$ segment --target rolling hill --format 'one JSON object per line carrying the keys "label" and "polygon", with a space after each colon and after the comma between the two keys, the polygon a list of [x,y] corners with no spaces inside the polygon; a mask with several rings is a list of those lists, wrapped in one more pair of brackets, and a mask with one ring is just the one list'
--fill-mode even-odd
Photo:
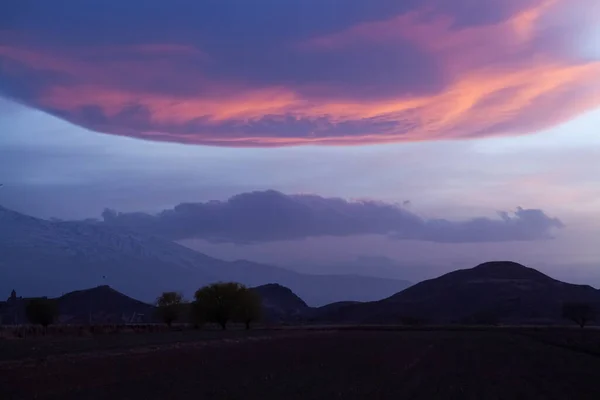
{"label": "rolling hill", "polygon": [[268,284],[252,288],[261,298],[263,311],[263,319],[268,322],[272,322],[291,321],[303,319],[306,315],[310,308],[303,300],[287,287],[277,284]]}
{"label": "rolling hill", "polygon": [[62,322],[71,324],[78,323],[89,323],[91,314],[92,323],[102,323],[145,322],[151,321],[156,318],[153,306],[129,297],[113,289],[106,285],[85,290],[81,290],[68,293],[56,299],[58,304],[60,318]]}
{"label": "rolling hill", "polygon": [[600,306],[600,291],[590,286],[570,284],[556,280],[536,270],[511,262],[489,262],[470,269],[458,270],[430,280],[424,281],[383,300],[339,307],[320,316],[321,320],[334,322],[379,323],[465,323],[548,324],[564,322],[561,315],[563,302],[585,302]]}

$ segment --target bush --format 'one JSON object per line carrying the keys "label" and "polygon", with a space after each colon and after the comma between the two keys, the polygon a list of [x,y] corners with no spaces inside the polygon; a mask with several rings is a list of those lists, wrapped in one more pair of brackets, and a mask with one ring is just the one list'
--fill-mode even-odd
{"label": "bush", "polygon": [[56,301],[45,298],[38,298],[29,300],[26,306],[26,315],[30,323],[34,324],[38,324],[46,328],[53,323],[58,315],[58,307]]}
{"label": "bush", "polygon": [[595,311],[592,305],[588,303],[582,303],[573,302],[569,303],[564,303],[563,306],[562,313],[563,317],[572,321],[579,325],[583,329],[587,323],[593,320],[595,315]]}

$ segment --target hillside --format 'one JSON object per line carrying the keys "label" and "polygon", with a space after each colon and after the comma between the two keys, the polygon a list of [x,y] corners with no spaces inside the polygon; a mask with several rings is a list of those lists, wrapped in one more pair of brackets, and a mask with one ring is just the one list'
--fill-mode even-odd
{"label": "hillside", "polygon": [[459,270],[417,284],[384,300],[342,307],[321,317],[324,320],[340,322],[371,322],[394,323],[410,322],[437,323],[557,323],[565,322],[560,315],[563,302],[578,301],[600,305],[600,291],[588,286],[565,283],[554,279],[536,270],[511,262],[489,262],[471,269]]}
{"label": "hillside", "polygon": [[326,319],[332,315],[337,315],[341,310],[362,304],[364,304],[360,302],[352,301],[343,301],[329,304],[319,307],[312,308],[304,314],[305,318],[312,322],[317,322],[321,320]]}
{"label": "hillside", "polygon": [[366,278],[348,275],[324,276],[303,274],[272,266],[245,261],[227,262],[210,257],[168,240],[131,231],[124,228],[81,221],[49,221],[28,216],[0,207],[0,275],[0,294],[9,293],[13,288],[27,296],[57,296],[80,288],[107,285],[140,300],[151,302],[163,291],[181,291],[189,298],[199,286],[218,281],[236,281],[253,287],[269,283],[279,283],[290,288],[312,305],[316,306],[338,301],[355,300],[366,301],[384,298],[407,287],[409,283],[404,281],[375,278]]}
{"label": "hillside", "polygon": [[304,317],[310,308],[306,303],[289,288],[276,284],[269,284],[251,288],[261,297],[263,310],[263,320],[273,322],[299,320]]}
{"label": "hillside", "polygon": [[27,296],[46,296],[55,297],[82,287],[95,287],[106,283],[133,297],[151,301],[163,290],[191,290],[200,283],[213,281],[219,278],[211,272],[212,259],[173,243],[156,238],[82,222],[57,222],[38,219],[0,208],[0,271],[4,278],[0,282],[0,292],[8,293],[13,287]]}
{"label": "hillside", "polygon": [[61,321],[67,323],[86,323],[90,321],[90,316],[93,323],[136,322],[154,320],[154,307],[150,305],[129,297],[107,286],[100,286],[95,288],[68,293],[62,296],[57,299]]}

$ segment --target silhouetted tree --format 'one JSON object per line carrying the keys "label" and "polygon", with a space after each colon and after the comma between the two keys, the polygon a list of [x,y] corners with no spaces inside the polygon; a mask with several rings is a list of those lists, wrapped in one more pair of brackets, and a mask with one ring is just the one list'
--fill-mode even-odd
{"label": "silhouetted tree", "polygon": [[44,298],[36,298],[28,301],[26,305],[26,315],[30,323],[42,325],[45,328],[52,324],[58,315],[58,307],[55,300]]}
{"label": "silhouetted tree", "polygon": [[564,303],[563,306],[562,313],[563,317],[569,319],[577,324],[582,328],[584,328],[586,324],[594,319],[594,315],[595,311],[593,306],[589,303],[577,302],[572,302],[568,303]]}
{"label": "silhouetted tree", "polygon": [[192,307],[207,321],[219,324],[224,331],[229,321],[236,317],[238,312],[241,298],[240,293],[245,287],[238,283],[230,282],[228,283],[215,283],[204,287],[195,292],[194,299],[195,305]]}
{"label": "silhouetted tree", "polygon": [[188,315],[189,320],[195,329],[199,329],[206,321],[206,313],[202,307],[202,305],[197,301],[193,301],[187,305]]}
{"label": "silhouetted tree", "polygon": [[239,303],[237,313],[237,319],[245,324],[247,330],[250,330],[250,324],[260,319],[262,312],[262,301],[260,296],[257,292],[242,286],[239,293]]}
{"label": "silhouetted tree", "polygon": [[163,321],[170,327],[180,316],[182,311],[183,303],[184,305],[183,297],[180,293],[174,292],[165,292],[160,296],[156,299],[157,310],[158,314]]}

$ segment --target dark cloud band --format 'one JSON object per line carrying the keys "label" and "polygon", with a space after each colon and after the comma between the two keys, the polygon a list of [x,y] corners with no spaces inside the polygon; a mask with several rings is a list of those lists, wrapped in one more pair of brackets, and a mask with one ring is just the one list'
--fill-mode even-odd
{"label": "dark cloud band", "polygon": [[155,215],[140,213],[121,213],[106,209],[103,214],[103,223],[176,239],[199,238],[217,242],[254,243],[302,239],[311,237],[334,236],[338,237],[374,234],[387,236],[393,239],[451,243],[526,241],[549,239],[553,231],[564,227],[560,219],[548,217],[542,210],[518,208],[513,215],[502,211],[497,219],[476,218],[465,221],[452,221],[444,219],[425,219],[397,205],[372,201],[352,202],[337,198],[326,198],[315,195],[287,195],[274,191],[242,193],[225,201],[214,201],[203,203],[185,203]]}

